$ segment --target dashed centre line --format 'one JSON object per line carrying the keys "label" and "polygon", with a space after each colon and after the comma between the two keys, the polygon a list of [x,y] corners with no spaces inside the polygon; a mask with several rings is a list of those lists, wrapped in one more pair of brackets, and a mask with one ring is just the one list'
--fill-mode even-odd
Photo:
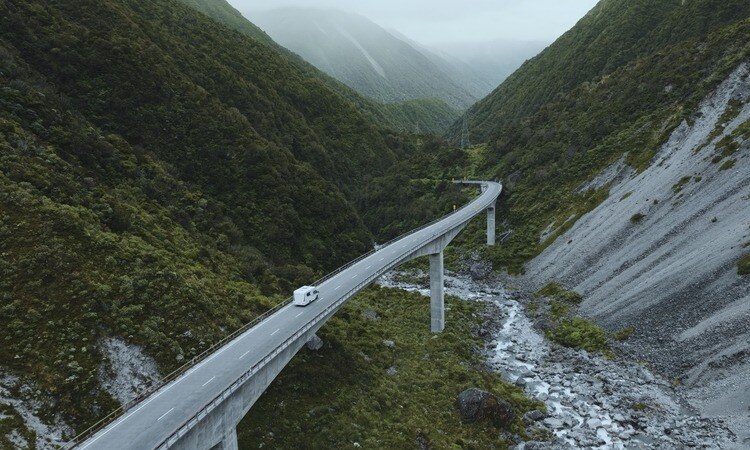
{"label": "dashed centre line", "polygon": [[159,421],[170,413],[175,409],[173,408],[171,408],[171,409],[158,418],[157,421]]}
{"label": "dashed centre line", "polygon": [[275,330],[272,334],[271,332],[270,336],[271,336],[275,335],[279,330],[280,332],[280,329]]}
{"label": "dashed centre line", "polygon": [[203,384],[202,387],[204,387],[216,378],[216,376],[214,376]]}

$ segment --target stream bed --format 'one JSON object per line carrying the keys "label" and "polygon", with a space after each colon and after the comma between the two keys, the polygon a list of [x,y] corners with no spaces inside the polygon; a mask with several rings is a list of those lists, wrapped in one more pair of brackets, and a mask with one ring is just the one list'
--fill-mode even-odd
{"label": "stream bed", "polygon": [[[446,294],[470,301],[486,302],[485,321],[478,333],[485,338],[485,355],[489,368],[523,389],[528,396],[544,402],[547,411],[527,413],[523,418],[530,436],[548,435],[549,439],[543,442],[518,440],[516,450],[557,449],[739,449],[734,436],[719,419],[699,417],[673,388],[670,382],[653,373],[646,366],[619,357],[609,359],[601,355],[564,347],[549,341],[534,326],[534,322],[528,317],[518,295],[509,293],[497,282],[477,282],[467,275],[448,274],[446,278]],[[405,289],[429,296],[429,289],[420,283],[427,278],[423,272],[410,272],[407,277],[397,271],[382,276],[378,283],[382,286]],[[446,321],[450,321],[450,312],[446,311]]]}

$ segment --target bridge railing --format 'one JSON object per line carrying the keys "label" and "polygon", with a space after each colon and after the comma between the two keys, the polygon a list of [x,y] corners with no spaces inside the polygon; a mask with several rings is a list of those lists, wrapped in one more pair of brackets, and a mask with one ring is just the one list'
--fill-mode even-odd
{"label": "bridge railing", "polygon": [[[186,373],[191,369],[203,361],[214,352],[291,303],[294,298],[291,297],[281,302],[204,350],[189,361],[165,376],[158,384],[148,389],[132,400],[122,405],[76,436],[61,448],[67,450],[72,449],[87,439],[93,436],[123,415],[134,406],[157,392]],[[396,237],[327,274],[312,284],[316,286],[330,279],[380,250],[410,235],[420,231],[459,213],[471,205],[473,201],[464,205],[460,208],[446,215]]]}
{"label": "bridge railing", "polygon": [[[338,300],[327,307],[291,336],[273,349],[264,357],[234,381],[213,399],[203,405],[195,414],[185,421],[169,436],[156,447],[159,450],[166,450],[180,439],[201,420],[244,384],[247,380],[264,367],[281,353],[296,342],[310,330],[318,326],[325,318],[334,313],[359,291],[379,278],[383,274],[397,266],[407,257],[423,247],[425,243],[421,242],[403,252],[381,271],[372,275],[348,291]],[[402,238],[420,231],[459,212],[473,203],[471,202],[456,211],[428,224],[411,231],[383,245],[381,249]],[[338,270],[318,281],[322,282],[342,271]],[[349,267],[367,256],[363,256],[343,267]],[[475,217],[471,216],[458,225],[462,225]],[[375,252],[369,252],[368,256]]]}

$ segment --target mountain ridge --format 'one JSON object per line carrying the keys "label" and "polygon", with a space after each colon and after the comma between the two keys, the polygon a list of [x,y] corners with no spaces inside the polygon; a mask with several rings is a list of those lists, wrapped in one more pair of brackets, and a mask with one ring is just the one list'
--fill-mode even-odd
{"label": "mountain ridge", "polygon": [[249,17],[283,46],[298,54],[315,66],[370,98],[390,103],[426,97],[439,98],[455,108],[462,110],[471,105],[478,98],[471,94],[453,78],[446,74],[428,58],[408,43],[362,16],[337,10],[287,7],[273,10],[248,13]]}

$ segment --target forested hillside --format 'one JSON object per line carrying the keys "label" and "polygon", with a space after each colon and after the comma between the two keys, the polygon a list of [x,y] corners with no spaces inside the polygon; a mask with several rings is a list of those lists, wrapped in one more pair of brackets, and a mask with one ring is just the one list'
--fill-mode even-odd
{"label": "forested hillside", "polygon": [[352,205],[354,193],[367,178],[381,174],[414,149],[417,141],[380,128],[352,103],[269,46],[231,30],[175,0],[135,1],[10,0],[0,2],[0,265],[2,369],[34,389],[14,395],[44,406],[44,421],[62,421],[77,431],[116,405],[112,394],[99,383],[108,363],[99,345],[103,338],[118,336],[156,358],[164,374],[273,304],[294,287],[371,249],[372,237]]}
{"label": "forested hillside", "polygon": [[[536,57],[528,61],[490,95],[473,106],[467,114],[472,142],[493,142],[502,136],[505,127],[517,123],[536,112],[542,106],[586,81],[592,81],[632,61],[688,39],[704,37],[715,28],[735,21],[750,14],[750,3],[743,0],[666,0],[654,2],[647,0],[602,0],[574,27]],[[460,121],[452,127],[449,134],[455,141],[460,135]]]}
{"label": "forested hillside", "polygon": [[441,64],[436,64],[422,51],[364,17],[342,11],[308,8],[285,7],[268,11],[254,12],[248,16],[280,44],[298,54],[316,67],[368,97],[382,102],[391,103],[420,98],[439,98],[455,109],[464,110],[478,99],[468,91],[469,82],[453,78]]}
{"label": "forested hillside", "polygon": [[442,134],[460,115],[458,111],[442,101],[432,98],[422,98],[387,104],[387,105],[361,95],[348,86],[319,70],[291,51],[279,45],[224,0],[178,0],[202,12],[222,24],[268,46],[297,67],[302,73],[311,78],[315,78],[356,106],[363,114],[380,126],[394,130],[412,132],[416,129],[435,134]]}

